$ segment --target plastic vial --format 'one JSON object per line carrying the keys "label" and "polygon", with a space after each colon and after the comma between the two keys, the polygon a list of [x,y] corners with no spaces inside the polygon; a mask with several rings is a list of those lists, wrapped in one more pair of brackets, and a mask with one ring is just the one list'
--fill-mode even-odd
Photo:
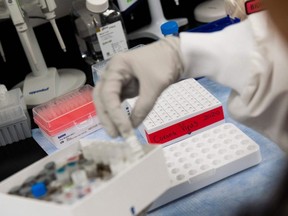
{"label": "plastic vial", "polygon": [[77,192],[78,199],[83,197],[91,192],[91,187],[90,187],[87,175],[85,171],[80,169],[80,170],[75,171],[71,174],[72,180],[76,188]]}
{"label": "plastic vial", "polygon": [[164,23],[163,23],[160,28],[162,33],[165,37],[169,35],[178,36],[179,34],[179,30],[178,23],[175,21],[168,21]]}
{"label": "plastic vial", "polygon": [[32,186],[36,181],[36,177],[34,176],[29,176],[28,178],[24,180],[23,185],[23,187],[30,186]]}
{"label": "plastic vial", "polygon": [[67,163],[66,168],[69,174],[70,175],[72,175],[70,174],[78,169],[78,162],[76,161],[71,161]]}
{"label": "plastic vial", "polygon": [[21,186],[17,185],[19,186],[16,186],[12,188],[8,191],[9,194],[14,195],[19,195],[19,192],[21,188]]}
{"label": "plastic vial", "polygon": [[72,3],[72,8],[71,15],[74,26],[75,33],[79,48],[82,56],[89,65],[92,65],[100,61],[108,59],[112,57],[116,53],[128,50],[128,45],[125,26],[120,10],[110,1],[106,0],[74,0]]}
{"label": "plastic vial", "polygon": [[49,163],[45,164],[44,168],[47,170],[55,170],[56,166],[56,163],[54,161],[50,161],[52,162],[47,162]]}
{"label": "plastic vial", "polygon": [[86,172],[88,178],[96,178],[97,173],[97,169],[96,164],[93,160],[86,160],[83,164],[82,166],[83,168]]}
{"label": "plastic vial", "polygon": [[62,189],[62,183],[56,180],[52,180],[54,181],[51,181],[47,187],[47,191],[48,190],[50,194],[56,194],[61,193]]}
{"label": "plastic vial", "polygon": [[26,186],[22,187],[19,191],[19,195],[25,197],[31,197],[32,196],[31,191],[31,186]]}
{"label": "plastic vial", "polygon": [[56,179],[64,185],[67,184],[69,184],[70,180],[70,174],[67,170],[65,166],[58,168],[55,173],[56,177]]}

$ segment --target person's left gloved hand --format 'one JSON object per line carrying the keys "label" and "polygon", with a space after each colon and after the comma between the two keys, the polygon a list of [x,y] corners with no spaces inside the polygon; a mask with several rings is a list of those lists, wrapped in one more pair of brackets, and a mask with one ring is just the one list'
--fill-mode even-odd
{"label": "person's left gloved hand", "polygon": [[[111,137],[115,137],[119,135],[125,138],[129,136],[133,133],[133,128],[137,127],[146,117],[153,107],[158,97],[166,87],[178,80],[183,70],[183,65],[180,52],[180,39],[176,37],[168,37],[151,44],[122,53],[118,53],[110,59],[104,71],[101,75],[100,81],[95,84],[94,97],[97,114],[103,126]],[[131,114],[130,119],[121,106],[122,101],[127,98],[135,97],[138,96],[137,100]]]}

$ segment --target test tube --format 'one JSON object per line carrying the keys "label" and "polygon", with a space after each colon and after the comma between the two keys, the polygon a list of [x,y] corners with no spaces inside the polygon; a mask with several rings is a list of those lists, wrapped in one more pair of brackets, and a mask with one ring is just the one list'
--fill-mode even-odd
{"label": "test tube", "polygon": [[16,186],[11,188],[8,192],[8,194],[15,195],[19,195],[19,192],[21,188],[22,187],[18,185]]}
{"label": "test tube", "polygon": [[88,178],[85,171],[81,169],[79,170],[77,170],[72,173],[71,176],[73,182],[76,187],[77,191],[78,198],[82,198],[83,197],[91,192],[91,188],[88,181]]}
{"label": "test tube", "polygon": [[44,168],[47,170],[55,170],[56,166],[56,163],[54,161],[50,161],[52,162],[47,162],[49,163],[45,164]]}
{"label": "test tube", "polygon": [[48,193],[52,195],[54,194],[58,194],[62,192],[62,183],[60,181],[54,180],[50,182],[47,187]]}
{"label": "test tube", "polygon": [[92,160],[85,160],[87,161],[83,162],[82,166],[83,168],[86,172],[88,178],[96,178],[97,174],[97,168],[96,163]]}
{"label": "test tube", "polygon": [[67,163],[66,167],[67,171],[69,174],[70,176],[71,174],[72,173],[78,169],[78,163],[75,161],[71,161]]}
{"label": "test tube", "polygon": [[143,156],[145,155],[143,154],[145,154],[142,146],[139,142],[136,136],[134,134],[129,136],[125,139],[125,141],[130,148],[131,150],[131,155],[129,156],[129,160],[133,161],[137,160]]}
{"label": "test tube", "polygon": [[23,187],[30,186],[31,186],[36,182],[36,178],[33,174],[33,176],[30,176],[26,179],[25,180],[23,183]]}
{"label": "test tube", "polygon": [[114,175],[115,175],[122,171],[126,167],[126,163],[125,161],[126,159],[122,150],[123,147],[125,146],[120,143],[118,143],[116,144],[111,146],[108,152],[108,159],[111,170],[113,174]]}
{"label": "test tube", "polygon": [[31,191],[31,186],[23,186],[25,187],[21,187],[21,189],[19,191],[19,195],[25,197],[31,197],[32,196]]}
{"label": "test tube", "polygon": [[70,181],[70,174],[67,170],[65,166],[61,166],[63,167],[58,168],[55,173],[56,179],[64,185],[69,183]]}
{"label": "test tube", "polygon": [[62,203],[71,204],[75,202],[76,200],[77,202],[78,196],[77,191],[73,185],[74,184],[69,184],[71,185],[64,185],[62,188],[62,195],[57,198],[61,199],[61,201]]}

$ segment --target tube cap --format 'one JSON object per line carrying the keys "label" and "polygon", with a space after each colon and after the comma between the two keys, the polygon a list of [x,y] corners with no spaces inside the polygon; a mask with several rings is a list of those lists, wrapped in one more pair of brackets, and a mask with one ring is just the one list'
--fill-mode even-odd
{"label": "tube cap", "polygon": [[47,191],[46,185],[42,182],[37,182],[39,183],[34,183],[36,184],[32,185],[31,190],[32,193],[35,198],[39,198],[45,195],[46,195]]}
{"label": "tube cap", "polygon": [[87,9],[91,11],[92,12],[97,13],[101,13],[108,9],[109,4],[108,1],[109,0],[86,0],[86,5]]}
{"label": "tube cap", "polygon": [[178,34],[179,26],[178,28],[178,23],[175,21],[170,21],[163,23],[161,26],[161,31],[164,36],[174,34]]}

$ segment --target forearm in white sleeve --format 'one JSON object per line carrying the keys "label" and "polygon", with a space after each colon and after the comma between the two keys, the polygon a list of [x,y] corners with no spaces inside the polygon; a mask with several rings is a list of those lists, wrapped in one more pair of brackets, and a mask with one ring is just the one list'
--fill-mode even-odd
{"label": "forearm in white sleeve", "polygon": [[279,145],[284,151],[288,152],[288,60],[288,52],[287,45],[283,40],[271,23],[265,11],[255,14],[249,15],[248,19],[239,23],[226,28],[221,31],[213,33],[184,33],[180,34],[181,48],[182,57],[185,71],[183,76],[190,77],[206,76],[211,79],[231,88],[232,90],[228,100],[228,109],[232,117],[241,122],[255,129],[269,138]]}
{"label": "forearm in white sleeve", "polygon": [[253,49],[255,45],[249,21],[244,21],[230,26],[221,31],[210,33],[190,33],[188,32],[180,34],[180,48],[183,55],[182,57],[184,64],[185,71],[183,75],[185,77],[198,77],[205,76],[234,89],[239,92],[241,92],[243,87],[249,78],[250,65],[250,61]]}

